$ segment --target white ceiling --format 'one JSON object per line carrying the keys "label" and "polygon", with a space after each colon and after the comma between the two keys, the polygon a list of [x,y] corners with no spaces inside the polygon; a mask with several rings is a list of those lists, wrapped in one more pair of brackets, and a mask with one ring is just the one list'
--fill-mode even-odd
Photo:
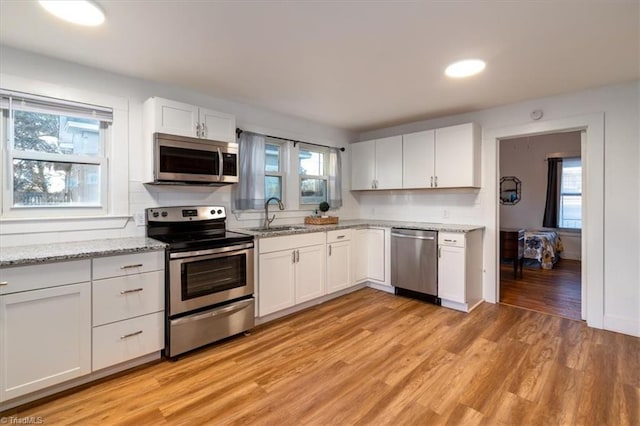
{"label": "white ceiling", "polygon": [[[462,112],[640,78],[639,0],[457,1],[317,1],[97,0],[106,13],[107,23],[98,28],[75,27],[47,14],[35,1],[0,0],[0,40],[2,44],[140,78],[187,87],[214,96],[226,98],[350,130],[361,131]],[[443,70],[450,62],[469,57],[485,59],[488,64],[484,73],[471,79],[454,81],[443,76]]]}

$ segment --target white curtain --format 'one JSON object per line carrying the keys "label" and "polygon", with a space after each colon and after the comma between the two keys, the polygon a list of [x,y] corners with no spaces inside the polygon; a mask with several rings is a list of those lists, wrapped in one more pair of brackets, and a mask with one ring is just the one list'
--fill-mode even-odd
{"label": "white curtain", "polygon": [[237,186],[235,197],[235,210],[246,210],[263,209],[265,201],[265,136],[245,131],[240,134],[239,147],[239,161],[240,165],[239,182]]}
{"label": "white curtain", "polygon": [[332,148],[329,153],[329,164],[328,187],[328,202],[331,207],[336,209],[342,207],[342,180],[341,176],[342,174],[341,153],[339,149],[334,149]]}

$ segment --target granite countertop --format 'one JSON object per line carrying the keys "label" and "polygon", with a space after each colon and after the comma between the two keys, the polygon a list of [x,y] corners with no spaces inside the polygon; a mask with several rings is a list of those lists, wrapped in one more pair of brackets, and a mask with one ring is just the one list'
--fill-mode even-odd
{"label": "granite countertop", "polygon": [[381,227],[428,230],[444,232],[454,232],[465,233],[479,229],[484,229],[484,226],[472,225],[419,222],[391,221],[366,219],[360,219],[356,220],[347,220],[341,221],[337,224],[321,225],[292,224],[284,225],[275,224],[271,226],[288,226],[295,227],[295,229],[278,230],[270,231],[253,231],[248,228],[238,228],[233,230],[245,234],[253,235],[257,238],[264,238],[288,235],[300,234],[314,232],[323,232],[341,229],[354,228]]}
{"label": "granite countertop", "polygon": [[110,255],[143,252],[148,251],[163,250],[167,245],[159,241],[145,237],[120,238],[82,241],[6,247],[0,248],[0,267],[16,266],[61,261]]}

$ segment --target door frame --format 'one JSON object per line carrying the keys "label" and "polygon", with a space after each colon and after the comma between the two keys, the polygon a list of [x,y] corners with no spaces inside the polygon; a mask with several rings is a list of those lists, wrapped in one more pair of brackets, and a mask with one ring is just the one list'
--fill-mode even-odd
{"label": "door frame", "polygon": [[487,161],[485,162],[487,195],[491,200],[488,204],[488,225],[485,231],[484,251],[487,256],[485,263],[485,300],[494,303],[499,302],[500,283],[499,278],[500,265],[499,252],[499,175],[499,140],[570,131],[582,131],[581,146],[583,173],[583,202],[582,217],[583,221],[582,234],[582,316],[590,327],[603,328],[604,318],[604,112],[567,118],[529,123],[510,127],[486,129],[483,139]]}

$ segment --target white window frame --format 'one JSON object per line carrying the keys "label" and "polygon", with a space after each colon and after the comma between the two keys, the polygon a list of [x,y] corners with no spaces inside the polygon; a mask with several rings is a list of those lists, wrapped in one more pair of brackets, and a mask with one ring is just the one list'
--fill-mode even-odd
{"label": "white window frame", "polygon": [[[286,187],[287,173],[285,173],[285,165],[286,163],[285,158],[286,156],[285,149],[288,145],[286,141],[278,140],[271,138],[267,137],[265,141],[265,157],[266,155],[266,145],[275,145],[279,146],[280,151],[278,172],[268,172],[266,169],[266,160],[265,163],[265,185],[266,183],[266,178],[270,176],[275,177],[280,177],[281,187],[281,201],[285,206],[287,205],[286,200]],[[267,196],[265,192],[265,201]]]}
{"label": "white window frame", "polygon": [[560,226],[563,221],[563,217],[562,200],[563,196],[580,196],[581,208],[584,199],[582,191],[579,193],[567,193],[563,192],[562,182],[564,177],[564,168],[565,160],[580,160],[581,174],[581,180],[582,176],[583,163],[582,158],[578,156],[572,156],[570,157],[563,157],[563,161],[561,170],[560,181],[560,185],[558,197],[559,197],[558,204],[558,229],[566,230],[581,231],[582,227],[582,218],[581,221],[581,226],[576,228],[577,227],[568,227]]}
{"label": "white window frame", "polygon": [[[34,241],[39,241],[35,234],[46,232],[84,231],[118,229],[123,229],[130,219],[129,202],[129,100],[120,97],[7,74],[0,73],[0,79],[3,83],[3,87],[9,87],[17,91],[69,101],[109,107],[113,109],[113,123],[109,127],[104,148],[108,169],[116,163],[119,173],[108,173],[106,214],[87,209],[69,208],[26,210],[26,212],[37,212],[36,217],[25,214],[25,210],[14,211],[19,213],[13,216],[7,214],[3,211],[0,217],[0,244],[18,245],[16,236],[21,236],[20,243],[27,243],[33,240],[23,237],[27,234],[34,234]],[[0,141],[0,171],[3,183],[7,181],[7,153],[6,138]],[[5,203],[6,183],[0,191],[1,207]],[[7,129],[1,129],[3,135]]]}
{"label": "white window frame", "polygon": [[[317,209],[319,204],[318,202],[308,203],[304,203],[302,197],[302,179],[321,179],[325,181],[325,194],[328,198],[329,168],[329,148],[318,147],[318,146],[299,143],[298,146],[298,150],[296,153],[296,169],[299,175],[297,188],[299,209],[304,210],[313,210]],[[302,149],[321,154],[323,157],[323,175],[321,176],[300,174],[300,150]]]}
{"label": "white window frame", "polygon": [[[14,119],[13,115],[16,110],[31,112],[38,112],[68,116],[73,116],[73,113],[57,113],[46,108],[13,108],[10,101],[8,116],[2,113],[2,122],[9,126],[3,125],[2,138],[4,142],[3,165],[6,171],[6,184],[2,190],[2,217],[40,217],[44,214],[54,217],[65,216],[88,216],[105,215],[108,211],[108,187],[109,174],[107,165],[106,146],[110,138],[109,132],[110,126],[100,129],[100,152],[98,156],[72,155],[18,150],[14,148]],[[100,198],[99,205],[54,205],[18,206],[14,205],[14,189],[13,163],[14,159],[45,161],[98,166],[100,175]]]}

